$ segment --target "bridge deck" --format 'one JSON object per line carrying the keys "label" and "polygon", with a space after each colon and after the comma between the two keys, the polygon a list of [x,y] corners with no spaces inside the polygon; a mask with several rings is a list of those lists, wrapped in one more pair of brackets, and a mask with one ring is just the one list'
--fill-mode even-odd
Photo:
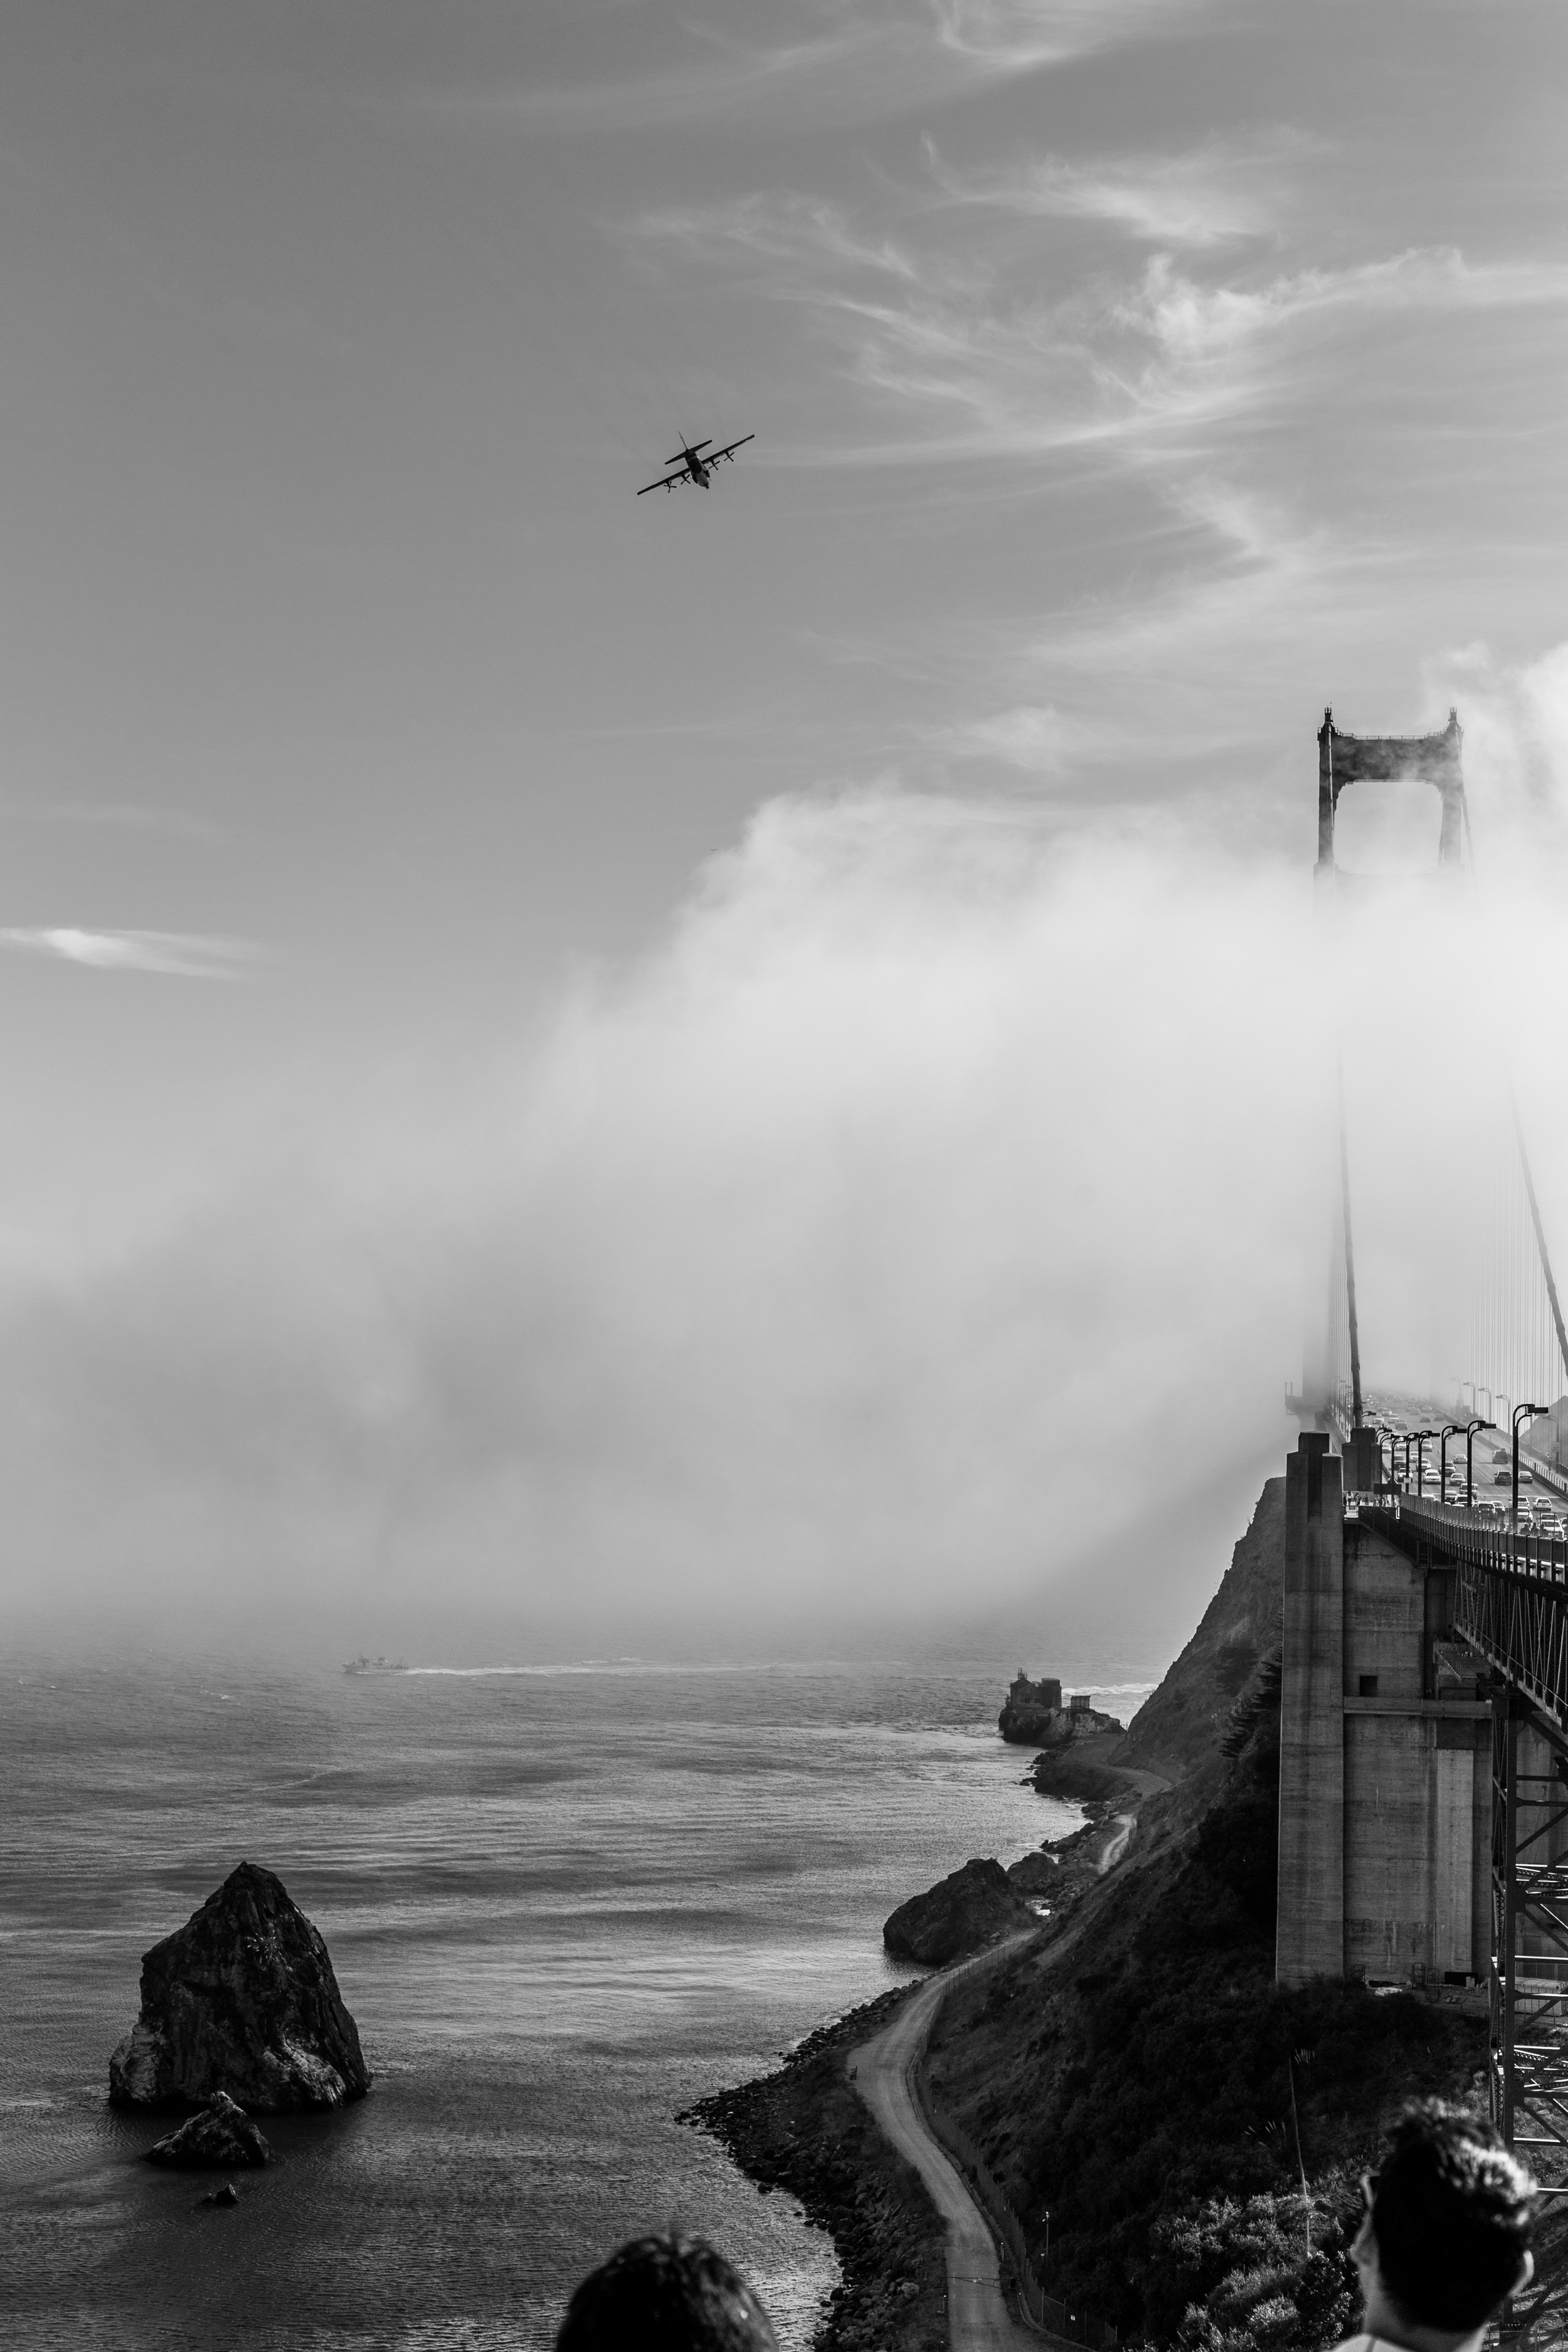
{"label": "bridge deck", "polygon": [[1396,1495],[1378,1494],[1347,1497],[1346,1511],[1377,1529],[1415,1558],[1458,1569],[1454,1628],[1563,1729],[1568,1731],[1568,1542],[1500,1521],[1497,1516]]}

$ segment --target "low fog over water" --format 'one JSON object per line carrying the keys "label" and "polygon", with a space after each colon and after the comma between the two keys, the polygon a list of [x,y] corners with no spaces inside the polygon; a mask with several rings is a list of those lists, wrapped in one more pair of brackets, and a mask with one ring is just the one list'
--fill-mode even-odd
{"label": "low fog over water", "polygon": [[1559,1098],[1530,1075],[1551,1045],[1555,834],[1538,824],[1527,863],[1515,827],[1551,815],[1482,713],[1471,772],[1483,887],[1453,891],[1398,873],[1429,854],[1436,795],[1366,808],[1359,850],[1386,877],[1321,919],[1303,865],[1230,849],[1214,829],[1143,815],[1068,826],[1012,800],[962,802],[884,788],[773,801],[700,876],[667,936],[640,958],[584,976],[526,1037],[308,1106],[257,1145],[254,1165],[141,1243],[52,1281],[10,1277],[2,1326],[11,1600],[37,1634],[166,1640],[229,1628],[276,1644],[440,1643],[452,1656],[855,1647],[889,1656],[981,1626],[1007,1644],[1049,1636],[1142,1672],[1180,1643],[1287,1437],[1282,1389],[1298,1376],[1330,1035],[1344,1041],[1368,1378],[1421,1392],[1454,1372],[1469,1168],[1451,1112],[1500,1117],[1503,1061],[1521,1057],[1550,1223],[1568,1194]]}

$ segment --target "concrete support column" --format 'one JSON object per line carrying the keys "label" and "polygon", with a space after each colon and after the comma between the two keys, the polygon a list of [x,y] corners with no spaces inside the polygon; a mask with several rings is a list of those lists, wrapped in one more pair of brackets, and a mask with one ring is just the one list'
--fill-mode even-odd
{"label": "concrete support column", "polygon": [[1380,1451],[1376,1430],[1359,1424],[1352,1429],[1349,1443],[1342,1449],[1345,1491],[1353,1493],[1373,1491],[1380,1485]]}
{"label": "concrete support column", "polygon": [[1292,1986],[1318,1975],[1342,1977],[1344,1969],[1344,1559],[1342,1466],[1322,1432],[1302,1432],[1297,1450],[1287,1461],[1281,1712],[1277,1979]]}
{"label": "concrete support column", "polygon": [[1472,1970],[1474,1944],[1473,1892],[1475,1871],[1475,1727],[1472,1723],[1437,1721],[1432,1727],[1436,1736],[1431,1762],[1429,1880],[1431,1888],[1432,1931],[1428,1963],[1440,1978],[1451,1972],[1467,1976]]}

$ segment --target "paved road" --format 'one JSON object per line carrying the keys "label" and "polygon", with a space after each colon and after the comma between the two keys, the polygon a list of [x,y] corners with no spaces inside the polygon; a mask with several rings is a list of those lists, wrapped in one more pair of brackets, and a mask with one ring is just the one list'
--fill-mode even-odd
{"label": "paved road", "polygon": [[947,2231],[949,2338],[952,2352],[1039,2352],[1047,2339],[1014,2321],[1002,2294],[998,2253],[989,2230],[959,2169],[930,2132],[914,2094],[911,2076],[942,1997],[958,1975],[993,1964],[1017,1938],[929,1979],[884,2032],[855,2053],[856,2085],[887,2138],[920,2172]]}
{"label": "paved road", "polygon": [[[942,1998],[956,1978],[990,1968],[1017,1944],[1030,1939],[1027,1933],[930,1977],[886,2031],[854,2053],[855,2084],[888,2140],[918,2169],[946,2227],[950,2345],[952,2352],[1040,2352],[1043,2346],[1079,2352],[1054,2336],[1023,2326],[1012,2317],[1002,2293],[999,2258],[989,2227],[958,2168],[931,2134],[915,2095],[911,2078]],[[1126,1853],[1136,1818],[1131,1811],[1116,1816],[1115,1832],[1099,1860],[1100,1874],[1116,1865]],[[1172,1785],[1164,1775],[1141,1770],[1127,1774],[1143,1795]],[[1051,1944],[1054,1957],[1070,1948],[1082,1930],[1075,1924]]]}

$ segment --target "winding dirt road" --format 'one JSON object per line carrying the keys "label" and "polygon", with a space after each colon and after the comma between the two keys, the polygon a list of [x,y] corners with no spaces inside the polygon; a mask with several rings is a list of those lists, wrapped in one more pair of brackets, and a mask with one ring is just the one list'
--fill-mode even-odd
{"label": "winding dirt road", "polygon": [[912,2075],[942,1998],[958,1977],[991,1965],[1024,1938],[1016,1938],[929,1979],[884,2032],[855,2053],[855,2084],[887,2138],[917,2168],[945,2225],[947,2236],[949,2340],[953,2352],[1040,2352],[1041,2344],[1055,2341],[1018,2324],[1009,2313],[1002,2291],[998,2253],[988,2227],[956,2165],[930,2132],[914,2092]]}
{"label": "winding dirt road", "polygon": [[[1079,2352],[1080,2348],[1014,2319],[1002,2292],[999,2256],[987,2222],[957,2167],[930,2130],[914,2092],[912,2076],[943,1996],[959,1978],[990,1968],[1031,1936],[1026,1932],[930,1977],[886,2030],[855,2052],[852,2080],[886,2137],[917,2168],[947,2230],[949,2343],[952,2352],[1039,2352],[1042,2345]],[[1100,1875],[1118,1865],[1126,1854],[1136,1822],[1136,1808],[1115,1816],[1114,1830],[1098,1862]],[[1163,1774],[1129,1769],[1125,1776],[1142,1796],[1172,1785]],[[1076,1922],[1053,1942],[1053,1957],[1071,1949],[1082,1930]]]}
{"label": "winding dirt road", "polygon": [[1114,1833],[1102,1852],[1097,1865],[1098,1874],[1102,1876],[1119,1863],[1125,1853],[1134,1829],[1136,1816],[1130,1811],[1114,1816]]}

